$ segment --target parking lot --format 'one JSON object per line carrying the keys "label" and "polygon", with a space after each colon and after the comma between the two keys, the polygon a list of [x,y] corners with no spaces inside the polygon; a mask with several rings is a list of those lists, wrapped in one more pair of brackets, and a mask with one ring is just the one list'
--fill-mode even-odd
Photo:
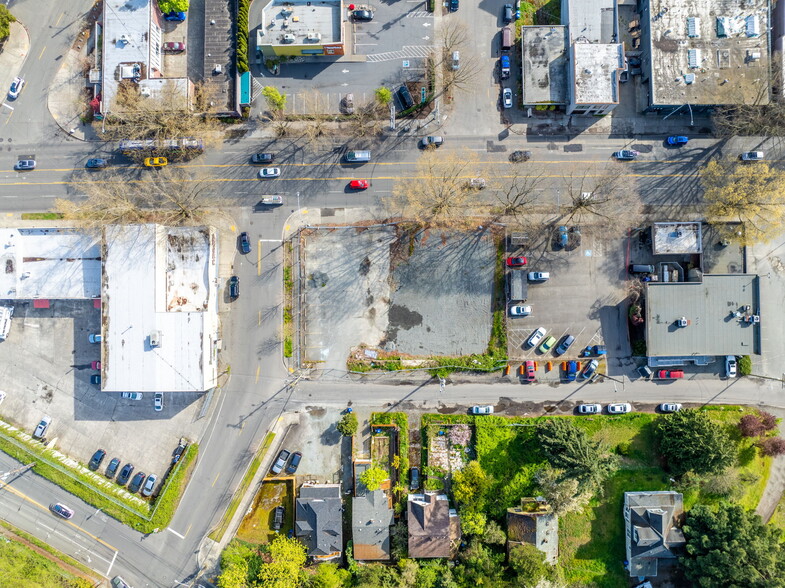
{"label": "parking lot", "polygon": [[0,345],[0,362],[5,398],[0,405],[0,418],[30,434],[46,414],[52,419],[45,441],[85,465],[99,447],[108,452],[99,472],[103,471],[114,456],[124,464],[131,461],[137,470],[157,474],[160,479],[167,469],[180,437],[197,438],[196,416],[201,406],[201,394],[164,394],[164,411],[154,412],[152,393],[144,393],[141,400],[120,399],[120,393],[106,393],[90,382],[90,376],[96,374],[90,365],[101,358],[100,345],[88,343],[89,334],[99,332],[100,310],[90,301],[50,301],[50,308],[34,309],[30,303],[12,303],[15,308],[10,334]]}
{"label": "parking lot", "polygon": [[[541,380],[559,379],[557,362],[578,358],[582,350],[589,345],[606,345],[608,352],[608,373],[612,374],[624,366],[632,364],[626,324],[624,248],[625,240],[607,238],[599,228],[593,229],[582,228],[580,245],[571,233],[569,245],[564,250],[555,246],[552,232],[546,232],[537,240],[523,247],[512,249],[508,255],[525,255],[529,261],[525,268],[507,270],[517,272],[549,272],[550,277],[547,281],[529,284],[527,301],[523,304],[532,306],[532,315],[524,317],[508,317],[508,352],[511,360],[535,359],[541,363],[537,377]],[[556,337],[554,348],[543,354],[536,348],[525,347],[525,342],[538,327],[546,328],[546,337]],[[575,337],[575,342],[563,356],[557,357],[554,352],[556,345],[568,334]],[[543,364],[549,360],[554,361],[554,370],[546,375]]]}

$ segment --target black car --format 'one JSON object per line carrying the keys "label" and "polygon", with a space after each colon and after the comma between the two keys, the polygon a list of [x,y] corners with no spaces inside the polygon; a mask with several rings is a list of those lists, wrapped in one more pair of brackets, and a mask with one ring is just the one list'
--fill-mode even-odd
{"label": "black car", "polygon": [[416,467],[412,467],[410,470],[410,491],[414,491],[418,489],[420,485],[420,478],[419,469]]}
{"label": "black car", "polygon": [[98,385],[100,385],[101,381],[101,378],[100,374],[94,374],[90,376],[90,380],[91,384]]}
{"label": "black car", "polygon": [[251,163],[256,164],[265,164],[272,163],[274,159],[274,154],[270,153],[258,153],[253,155],[251,159]]}
{"label": "black car", "polygon": [[452,12],[457,12],[459,8],[459,0],[450,0],[449,7],[449,11]]}
{"label": "black car", "polygon": [[231,299],[237,299],[239,296],[239,277],[235,276],[232,276],[229,281],[229,294]]}
{"label": "black car", "polygon": [[242,232],[239,237],[239,246],[242,254],[247,254],[251,252],[251,246],[249,237],[247,232]]}
{"label": "black car", "polygon": [[133,473],[134,467],[132,464],[128,463],[121,470],[119,475],[116,480],[119,485],[124,486],[128,481],[132,473]]}
{"label": "black car", "polygon": [[95,169],[108,167],[108,162],[106,159],[98,158],[95,158],[87,160],[86,167],[87,168]]}
{"label": "black car", "polygon": [[93,471],[97,470],[100,466],[104,458],[106,453],[103,449],[100,449],[95,452],[90,461],[88,465],[88,468]]}
{"label": "black car", "polygon": [[274,474],[280,474],[287,462],[290,455],[290,451],[284,449],[281,450],[276,459],[276,460],[271,468],[271,472]]}
{"label": "black car", "polygon": [[110,479],[114,477],[121,461],[117,458],[113,458],[108,465],[105,473],[106,477]]}
{"label": "black car", "polygon": [[274,510],[274,519],[272,527],[273,531],[279,531],[283,523],[285,514],[285,510],[284,506],[277,506]]}
{"label": "black car", "polygon": [[172,464],[173,465],[177,464],[181,457],[187,445],[185,441],[181,439],[181,441],[173,453]]}
{"label": "black car", "polygon": [[302,452],[296,452],[292,454],[292,455],[288,465],[286,468],[286,472],[293,475],[296,471],[302,458]]}
{"label": "black car", "polygon": [[372,21],[374,15],[371,10],[356,10],[352,12],[352,18],[356,21],[363,21],[365,22]]}
{"label": "black car", "polygon": [[146,474],[142,472],[138,472],[133,478],[131,482],[128,487],[129,492],[136,493],[140,488],[146,476]]}
{"label": "black car", "polygon": [[503,8],[503,20],[504,24],[510,24],[513,20],[513,8],[511,4],[505,4]]}
{"label": "black car", "polygon": [[397,92],[402,106],[405,111],[413,106],[414,106],[414,101],[408,88],[404,85],[402,85]]}

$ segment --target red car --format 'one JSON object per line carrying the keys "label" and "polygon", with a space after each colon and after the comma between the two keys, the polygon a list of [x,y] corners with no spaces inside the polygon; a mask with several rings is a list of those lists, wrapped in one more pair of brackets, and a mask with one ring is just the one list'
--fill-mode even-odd
{"label": "red car", "polygon": [[536,362],[533,360],[527,360],[524,365],[525,369],[525,373],[524,377],[526,381],[531,382],[536,381]]}
{"label": "red car", "polygon": [[508,257],[506,260],[506,265],[509,267],[522,267],[527,265],[527,257]]}
{"label": "red car", "polygon": [[101,370],[101,362],[99,361],[92,361],[91,364],[91,369],[94,370]]}
{"label": "red car", "polygon": [[364,190],[369,188],[369,182],[366,180],[352,180],[349,185],[350,189]]}
{"label": "red car", "polygon": [[179,52],[184,51],[186,47],[185,43],[179,42],[167,42],[163,44],[163,50],[170,52]]}
{"label": "red car", "polygon": [[680,370],[675,370],[671,371],[665,370],[660,370],[658,373],[658,377],[661,379],[678,379],[684,377],[684,372]]}

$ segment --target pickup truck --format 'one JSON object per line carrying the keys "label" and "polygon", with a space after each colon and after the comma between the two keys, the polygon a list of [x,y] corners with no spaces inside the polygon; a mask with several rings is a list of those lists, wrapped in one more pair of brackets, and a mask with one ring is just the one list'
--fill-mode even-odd
{"label": "pickup truck", "polygon": [[510,76],[510,59],[509,55],[501,55],[500,60],[500,67],[501,79],[508,79]]}

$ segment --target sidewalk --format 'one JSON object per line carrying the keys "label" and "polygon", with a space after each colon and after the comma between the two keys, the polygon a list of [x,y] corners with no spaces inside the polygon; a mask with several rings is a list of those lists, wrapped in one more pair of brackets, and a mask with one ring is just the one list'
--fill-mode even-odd
{"label": "sidewalk", "polygon": [[88,100],[85,90],[87,89],[87,79],[83,73],[82,64],[87,57],[89,42],[76,44],[66,52],[61,66],[54,78],[47,95],[47,107],[54,120],[63,131],[78,139],[85,141],[91,141],[102,140],[90,124],[85,124],[81,121],[81,117],[85,112]]}
{"label": "sidewalk", "polygon": [[2,51],[0,51],[0,88],[4,92],[6,92],[14,78],[20,75],[30,48],[30,41],[28,33],[23,25],[16,21],[10,24],[10,34],[3,47]]}

